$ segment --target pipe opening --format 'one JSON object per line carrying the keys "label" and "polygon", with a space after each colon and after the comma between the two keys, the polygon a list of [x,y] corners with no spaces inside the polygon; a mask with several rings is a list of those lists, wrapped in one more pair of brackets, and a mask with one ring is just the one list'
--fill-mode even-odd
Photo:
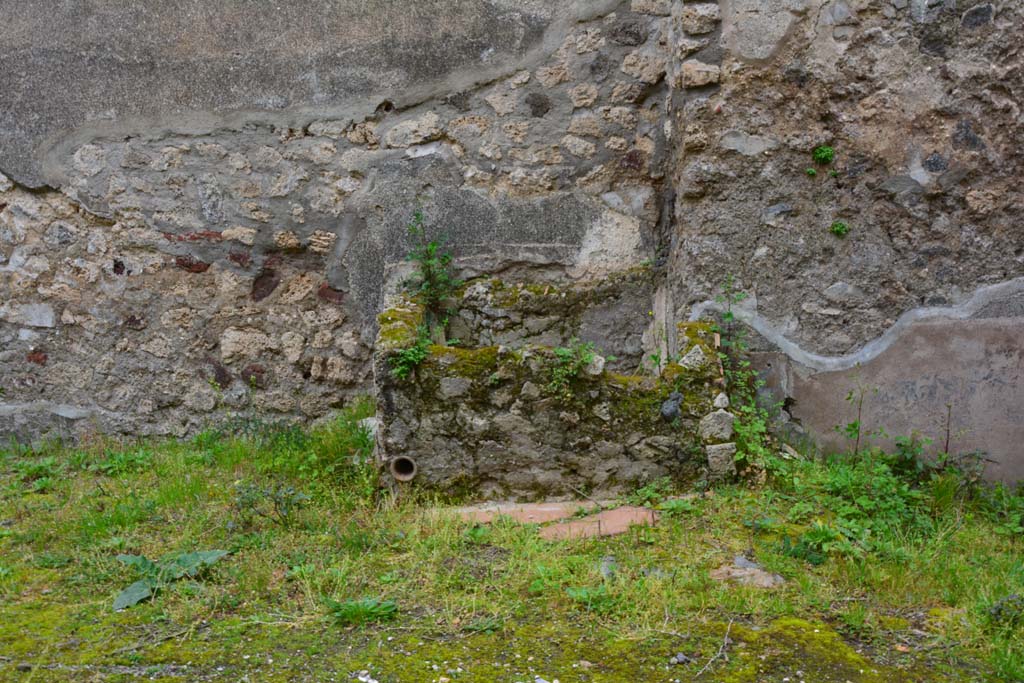
{"label": "pipe opening", "polygon": [[400,456],[391,460],[390,465],[390,471],[395,480],[402,482],[408,482],[415,478],[417,471],[417,466],[414,460],[405,456]]}

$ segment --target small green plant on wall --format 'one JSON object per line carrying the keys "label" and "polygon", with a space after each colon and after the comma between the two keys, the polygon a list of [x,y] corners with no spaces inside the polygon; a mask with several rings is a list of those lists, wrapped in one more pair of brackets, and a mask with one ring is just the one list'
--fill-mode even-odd
{"label": "small green plant on wall", "polygon": [[812,153],[813,160],[818,164],[825,165],[831,164],[835,157],[835,152],[834,147],[823,145],[815,148]]}
{"label": "small green plant on wall", "polygon": [[450,305],[456,290],[463,283],[455,278],[451,270],[452,254],[444,248],[441,242],[427,237],[424,212],[417,210],[408,227],[408,233],[415,242],[406,259],[415,264],[415,271],[406,284],[407,291],[420,299],[427,313],[427,324],[432,338],[439,342],[443,342],[443,326],[450,312]]}
{"label": "small green plant on wall", "polygon": [[[417,209],[406,231],[414,243],[406,258],[416,266],[412,276],[404,283],[406,291],[422,304],[425,314],[424,324],[418,327],[416,340],[409,347],[397,350],[391,358],[391,372],[397,379],[405,379],[428,357],[430,343],[446,345],[446,328],[456,290],[463,284],[454,276],[451,269],[453,255],[445,249],[440,241],[428,238],[424,213]],[[452,340],[453,346],[458,340]]]}
{"label": "small green plant on wall", "polygon": [[735,278],[730,273],[722,284],[722,293],[715,299],[723,306],[722,323],[717,330],[721,335],[722,350],[719,355],[722,362],[727,387],[736,419],[735,426],[737,450],[737,463],[740,467],[753,466],[771,469],[774,465],[769,427],[773,415],[778,409],[779,405],[766,405],[759,398],[759,390],[766,384],[751,364],[745,328],[738,322],[735,308],[747,298],[747,293],[737,289]]}
{"label": "small green plant on wall", "polygon": [[391,359],[391,373],[398,379],[404,380],[410,376],[415,368],[419,366],[429,355],[430,338],[428,329],[425,324],[418,327],[418,335],[414,344],[407,348],[396,350]]}
{"label": "small green plant on wall", "polygon": [[597,355],[593,344],[588,342],[582,342],[574,338],[568,347],[557,347],[553,352],[555,357],[549,384],[550,391],[564,400],[569,400],[573,399],[572,381],[578,377],[588,365],[592,363]]}
{"label": "small green plant on wall", "polygon": [[832,223],[829,228],[829,232],[835,236],[841,238],[845,237],[850,232],[850,228],[847,223],[837,220]]}

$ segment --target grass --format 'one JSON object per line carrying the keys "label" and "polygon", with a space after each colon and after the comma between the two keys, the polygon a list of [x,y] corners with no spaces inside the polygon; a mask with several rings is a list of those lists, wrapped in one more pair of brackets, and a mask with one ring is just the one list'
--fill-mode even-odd
{"label": "grass", "polygon": [[[544,542],[534,527],[503,519],[485,528],[440,513],[426,497],[396,501],[376,490],[368,436],[358,426],[369,407],[360,403],[330,424],[310,431],[245,422],[182,442],[114,443],[100,440],[75,447],[7,450],[0,458],[0,680],[345,680],[360,670],[378,681],[533,681],[533,676],[564,681],[775,681],[801,674],[814,681],[1024,681],[1023,595],[1024,577],[1019,519],[1024,503],[1008,491],[984,492],[942,478],[903,480],[883,456],[780,464],[765,488],[721,487],[710,496],[678,503],[661,482],[637,492],[632,501],[666,508],[659,526],[608,539]],[[119,554],[157,558],[217,549],[231,552],[201,573],[166,583],[153,599],[115,613],[112,602],[139,574],[118,559]],[[714,582],[708,572],[744,553],[787,579],[784,587],[768,590]],[[791,548],[802,544],[823,556],[817,566]],[[672,667],[668,659],[681,651],[699,663]],[[730,646],[699,678],[695,674],[721,650],[727,632]],[[271,497],[239,499],[239,485]],[[269,513],[284,490],[287,512]],[[245,507],[261,504],[266,515]]]}

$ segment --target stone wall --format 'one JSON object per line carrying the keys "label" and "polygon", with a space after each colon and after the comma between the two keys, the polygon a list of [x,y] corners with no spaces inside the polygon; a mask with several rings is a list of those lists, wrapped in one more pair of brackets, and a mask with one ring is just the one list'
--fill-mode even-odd
{"label": "stone wall", "polygon": [[[650,262],[655,268],[647,319],[622,320],[633,354],[678,352],[675,322],[712,317],[727,274],[749,295],[738,312],[791,419],[790,431],[828,446],[833,425],[850,421],[840,398],[859,380],[873,385],[872,428],[956,435],[951,450],[986,450],[994,477],[1018,479],[1024,464],[1015,445],[1024,434],[1019,334],[1024,267],[1019,227],[1024,25],[1020,3],[970,0],[644,0],[355,2],[70,2],[11,0],[0,7],[0,434],[26,438],[99,429],[127,434],[188,434],[230,416],[315,419],[371,387],[376,314],[407,271],[405,226],[415,209],[424,209],[432,235],[448,238],[463,276],[491,275],[559,286]],[[822,144],[835,149],[834,163],[815,165],[810,152]],[[835,220],[851,228],[842,239],[828,232]]]}
{"label": "stone wall", "polygon": [[[1024,8],[1020,3],[905,0],[722,0],[720,21],[702,60],[721,68],[715,89],[684,93],[675,104],[674,186],[677,196],[669,272],[672,308],[679,319],[713,316],[725,272],[736,276],[736,288],[749,293],[738,314],[750,324],[763,367],[794,418],[793,430],[814,438],[824,448],[846,447],[832,429],[857,418],[843,399],[853,388],[867,390],[865,429],[883,428],[895,437],[917,430],[944,448],[948,430],[953,453],[982,450],[990,457],[989,476],[1014,480],[1024,476],[1024,462],[1016,445],[1024,435],[1022,346],[1010,340],[1022,332],[1024,265],[1019,217],[1024,201],[1019,182],[1024,166],[1019,144],[1024,128],[1019,96],[1024,90]],[[811,151],[824,144],[836,150],[833,164],[815,164]],[[850,227],[842,239],[828,231],[836,220]]]}
{"label": "stone wall", "polygon": [[[10,175],[0,187],[0,432],[23,438],[98,430],[129,434],[188,434],[231,416],[300,419],[320,417],[371,386],[370,349],[383,296],[404,277],[408,222],[417,208],[426,212],[429,232],[454,246],[463,276],[528,271],[534,280],[562,282],[639,264],[654,255],[664,208],[665,17],[608,2],[532,3],[477,0],[403,7],[395,3],[278,3],[272,12],[245,13],[235,3],[139,6],[4,4],[0,11],[6,65],[0,74],[0,167]],[[132,31],[144,18],[151,31]],[[637,303],[640,319],[650,303]]]}
{"label": "stone wall", "polygon": [[[629,353],[633,340],[590,332],[600,347],[567,357],[578,345],[578,330],[566,330],[570,346],[561,348],[551,326],[574,320],[613,319],[619,313],[606,304],[619,293],[627,300],[647,273],[625,273],[608,281],[575,286],[569,292],[542,285],[509,284],[494,280],[471,282],[451,304],[465,332],[457,346],[431,345],[425,359],[401,377],[397,356],[417,343],[425,317],[420,304],[401,296],[382,314],[375,358],[379,428],[377,453],[391,484],[422,487],[450,496],[505,500],[537,500],[584,495],[608,496],[628,492],[666,476],[683,486],[730,479],[735,473],[732,415],[721,407],[729,407],[712,331],[707,324],[683,324],[681,338],[687,339],[682,360],[642,374],[612,372],[606,359]],[[496,322],[523,315],[522,325],[501,329],[502,343],[493,345]],[[537,335],[530,321],[555,321]],[[554,345],[537,344],[546,336]]]}

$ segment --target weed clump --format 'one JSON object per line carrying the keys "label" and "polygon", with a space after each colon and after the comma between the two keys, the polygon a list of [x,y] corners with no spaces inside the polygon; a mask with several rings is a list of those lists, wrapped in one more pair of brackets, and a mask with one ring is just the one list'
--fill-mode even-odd
{"label": "weed clump", "polygon": [[449,312],[449,304],[462,281],[455,278],[451,270],[453,256],[438,240],[430,239],[426,236],[425,218],[422,211],[416,211],[408,228],[408,234],[416,242],[406,258],[416,265],[414,274],[406,283],[406,290],[420,300],[428,315],[427,327],[443,326]]}
{"label": "weed clump", "polygon": [[396,349],[390,359],[392,367],[391,371],[394,377],[401,380],[407,379],[412,373],[429,355],[430,338],[429,329],[426,325],[420,325],[418,329],[418,335],[416,341],[409,347],[402,349]]}
{"label": "weed clump", "polygon": [[368,597],[357,600],[336,601],[331,599],[325,599],[329,615],[336,624],[344,626],[354,626],[394,619],[398,613],[398,606],[394,601]]}
{"label": "weed clump", "polygon": [[548,387],[551,392],[566,401],[573,399],[572,382],[595,360],[597,355],[593,343],[580,341],[574,338],[568,347],[559,347],[554,349],[554,363],[551,369],[551,377]]}
{"label": "weed clump", "polygon": [[847,223],[837,220],[832,223],[829,228],[829,232],[835,236],[841,238],[845,237],[850,232],[850,228]]}
{"label": "weed clump", "polygon": [[118,555],[116,560],[135,569],[143,577],[120,592],[112,605],[115,611],[127,608],[153,597],[163,588],[170,583],[184,578],[196,578],[208,568],[227,555],[229,551],[219,550],[211,550],[168,555],[156,561],[152,561],[141,555]]}
{"label": "weed clump", "polygon": [[824,145],[815,148],[812,153],[813,160],[818,164],[825,165],[832,163],[835,157],[835,151],[833,147]]}

